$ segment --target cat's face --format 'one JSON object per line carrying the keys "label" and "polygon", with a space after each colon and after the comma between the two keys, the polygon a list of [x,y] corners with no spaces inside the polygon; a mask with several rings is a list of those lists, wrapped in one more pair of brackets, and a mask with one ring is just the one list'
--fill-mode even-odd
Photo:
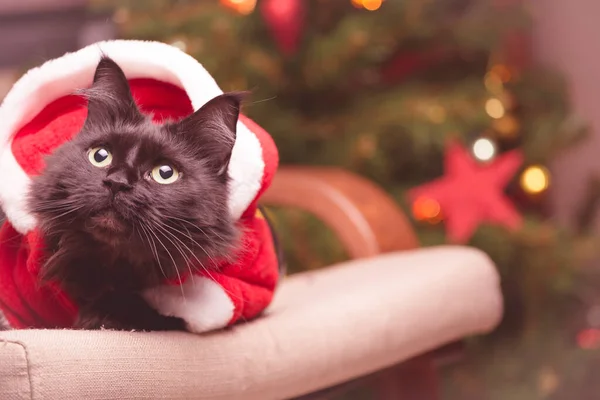
{"label": "cat's face", "polygon": [[235,241],[237,232],[228,210],[228,181],[227,168],[235,139],[235,129],[239,113],[240,97],[236,94],[225,94],[212,100],[191,116],[177,123],[154,124],[136,108],[123,72],[112,60],[104,58],[99,64],[92,87],[88,92],[88,116],[82,131],[71,141],[58,148],[46,161],[46,169],[35,179],[31,190],[30,207],[37,217],[41,228],[51,242],[57,245],[65,235],[79,234],[92,247],[96,246],[134,263],[148,264],[148,260],[154,260],[153,268],[160,267],[169,278],[182,270],[188,270],[187,264],[225,255]]}

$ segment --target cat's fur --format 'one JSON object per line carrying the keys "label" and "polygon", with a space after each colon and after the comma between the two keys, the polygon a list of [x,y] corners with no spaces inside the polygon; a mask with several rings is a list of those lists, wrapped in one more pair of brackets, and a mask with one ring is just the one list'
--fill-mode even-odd
{"label": "cat's fur", "polygon": [[[162,316],[148,306],[140,295],[141,291],[190,272],[194,268],[209,268],[213,259],[231,255],[236,246],[239,232],[228,211],[228,165],[235,140],[242,93],[227,93],[213,99],[192,115],[178,122],[155,124],[136,107],[125,74],[114,61],[104,55],[98,64],[92,87],[83,92],[88,101],[88,116],[80,133],[47,158],[45,171],[33,181],[28,206],[37,218],[47,246],[48,258],[41,270],[41,280],[56,281],[78,306],[80,311],[74,327],[86,329],[178,330],[184,328],[181,319]],[[171,184],[160,184],[149,178],[153,167],[167,163],[181,172],[181,178]],[[109,149],[114,159],[108,167],[97,168],[88,159],[88,150],[100,146]]]}

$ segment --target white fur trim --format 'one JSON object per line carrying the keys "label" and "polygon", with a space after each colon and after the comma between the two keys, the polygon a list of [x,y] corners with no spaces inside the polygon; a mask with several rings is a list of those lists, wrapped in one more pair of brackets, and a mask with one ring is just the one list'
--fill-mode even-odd
{"label": "white fur trim", "polygon": [[[25,173],[16,160],[10,148],[10,143],[0,142],[0,170],[5,171],[5,179],[0,185],[0,202],[7,218],[16,230],[24,234],[32,229],[37,225],[35,219],[26,209],[25,204],[30,182],[30,177]],[[2,130],[2,124],[0,121],[0,136],[4,133]],[[2,114],[0,108],[0,115]]]}
{"label": "white fur trim", "polygon": [[[186,91],[195,110],[223,92],[209,73],[192,57],[172,46],[157,42],[117,40],[97,43],[45,63],[39,67],[30,70],[13,86],[0,107],[0,166],[8,178],[0,187],[0,202],[8,218],[19,232],[25,233],[35,227],[35,219],[26,210],[26,200],[30,179],[21,168],[12,153],[10,144],[15,133],[51,102],[58,98],[72,93],[76,89],[85,88],[91,85],[95,69],[102,53],[114,59],[124,71],[128,78],[153,78],[179,86]],[[257,137],[243,124],[239,121],[237,137],[229,167],[231,182],[229,206],[233,217],[239,218],[256,196],[260,188],[264,169],[261,146]]]}
{"label": "white fur trim", "polygon": [[182,318],[186,322],[187,328],[190,332],[201,333],[225,327],[232,319],[235,307],[230,298],[222,287],[211,279],[199,276],[192,276],[182,286],[164,285],[149,290],[144,293],[145,300],[162,315]]}

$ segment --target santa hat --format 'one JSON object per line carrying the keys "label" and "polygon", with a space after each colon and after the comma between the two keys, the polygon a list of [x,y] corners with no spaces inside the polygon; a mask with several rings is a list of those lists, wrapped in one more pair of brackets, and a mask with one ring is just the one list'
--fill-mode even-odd
{"label": "santa hat", "polygon": [[[26,209],[26,200],[31,177],[43,168],[43,156],[74,136],[83,125],[87,111],[81,98],[72,94],[75,90],[91,86],[95,70],[102,54],[112,58],[123,70],[130,83],[133,96],[142,110],[153,113],[156,119],[185,116],[198,109],[211,99],[223,93],[213,78],[198,61],[175,47],[157,42],[116,40],[97,43],[50,61],[26,73],[14,86],[0,106],[0,167],[6,177],[0,185],[0,203],[8,219],[18,232],[25,234],[36,227],[35,217]],[[229,204],[231,214],[236,218],[253,214],[256,200],[269,184],[277,167],[278,157],[276,148],[270,136],[255,123],[242,115],[237,127],[237,136],[229,166],[229,173],[231,180]]]}
{"label": "santa hat", "polygon": [[[13,86],[0,107],[0,167],[6,177],[0,184],[0,203],[11,227],[29,240],[36,235],[36,219],[27,209],[27,197],[32,177],[44,169],[44,156],[75,136],[83,126],[87,113],[86,103],[80,96],[73,94],[76,90],[89,87],[92,83],[95,70],[102,55],[110,57],[121,67],[129,81],[132,93],[141,111],[151,113],[156,121],[168,118],[179,118],[190,114],[211,99],[223,93],[215,81],[199,62],[177,48],[157,42],[116,40],[97,43],[50,61],[29,71]],[[261,297],[259,308],[264,308],[270,300],[275,280],[274,272],[263,287],[242,282],[239,277],[222,276],[220,281],[200,277],[194,286],[189,288],[188,298],[197,299],[204,314],[198,314],[199,308],[189,304],[167,285],[147,294],[147,298],[161,312],[181,317],[187,320],[192,330],[201,331],[222,327],[249,313],[255,315],[257,310],[244,311],[254,298]],[[233,217],[241,220],[242,224],[255,224],[257,200],[270,183],[278,165],[278,153],[270,136],[254,122],[240,114],[236,140],[229,165],[230,185],[229,209]],[[27,279],[28,292],[34,297],[37,305],[46,307],[49,316],[57,309],[34,290],[34,282]],[[245,300],[230,294],[239,285],[249,297]],[[0,269],[9,267],[0,259]],[[275,257],[262,255],[270,260]]]}

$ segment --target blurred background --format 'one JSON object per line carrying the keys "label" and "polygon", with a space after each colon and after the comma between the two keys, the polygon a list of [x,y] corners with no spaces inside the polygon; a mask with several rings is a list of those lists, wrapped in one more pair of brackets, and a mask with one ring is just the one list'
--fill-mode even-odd
{"label": "blurred background", "polygon": [[[386,188],[411,217],[423,246],[462,242],[482,249],[494,260],[502,276],[506,311],[501,327],[492,335],[467,341],[465,358],[443,371],[444,399],[598,399],[600,388],[595,369],[600,367],[600,268],[599,248],[600,152],[600,45],[596,20],[600,10],[597,0],[543,1],[495,0],[0,0],[0,99],[23,72],[47,60],[96,41],[117,38],[159,40],[176,46],[200,60],[225,90],[252,89],[253,95],[244,112],[269,131],[278,145],[282,164],[338,165],[367,177]],[[346,257],[336,240],[318,221],[300,212],[273,210],[292,272],[318,268]],[[464,201],[442,208],[438,199],[460,190]],[[359,388],[344,398],[371,399],[367,388]]]}

